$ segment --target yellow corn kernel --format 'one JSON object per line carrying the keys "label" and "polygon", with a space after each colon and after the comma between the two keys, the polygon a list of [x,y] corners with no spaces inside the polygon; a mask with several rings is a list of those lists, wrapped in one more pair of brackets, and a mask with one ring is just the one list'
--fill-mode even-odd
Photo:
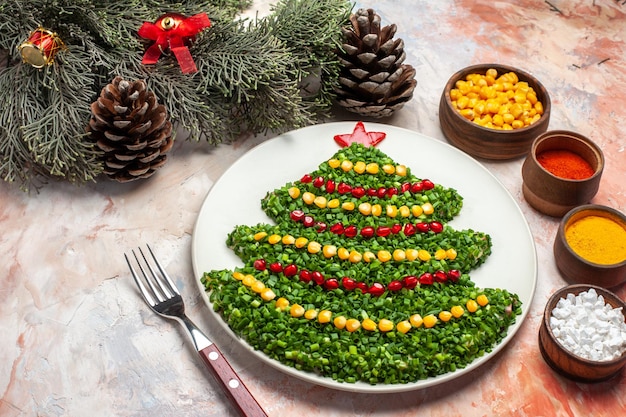
{"label": "yellow corn kernel", "polygon": [[312,254],[316,254],[320,252],[321,250],[321,244],[318,242],[314,241],[310,241],[307,246],[307,251]]}
{"label": "yellow corn kernel", "polygon": [[347,321],[346,317],[344,316],[338,316],[333,319],[333,323],[336,328],[341,330],[345,328]]}
{"label": "yellow corn kernel", "polygon": [[501,114],[497,114],[493,116],[493,120],[492,123],[496,126],[500,127],[504,124],[504,120],[502,115]]}
{"label": "yellow corn kernel", "polygon": [[269,301],[275,298],[277,296],[276,295],[273,290],[269,288],[265,288],[260,294],[261,298],[265,301]]}
{"label": "yellow corn kernel", "polygon": [[361,324],[359,320],[352,318],[346,321],[345,325],[345,329],[349,332],[353,332],[357,330],[361,327]]}
{"label": "yellow corn kernel", "polygon": [[407,167],[404,165],[400,164],[395,167],[396,175],[403,177],[405,177],[407,174]]}
{"label": "yellow corn kernel", "polygon": [[340,166],[341,162],[337,159],[330,159],[328,162],[329,166],[332,168],[338,168]]}
{"label": "yellow corn kernel", "polygon": [[500,103],[495,99],[488,99],[490,100],[486,100],[486,104],[485,111],[492,114],[497,114],[500,106]]}
{"label": "yellow corn kernel", "polygon": [[355,205],[353,202],[349,201],[348,202],[344,202],[341,206],[343,210],[349,211],[353,211],[355,209]]}
{"label": "yellow corn kernel", "polygon": [[337,198],[329,200],[327,204],[327,208],[332,209],[339,207],[340,203],[340,202]]}
{"label": "yellow corn kernel", "polygon": [[379,170],[379,167],[377,163],[368,163],[366,166],[366,172],[370,174],[378,174]]}
{"label": "yellow corn kernel", "polygon": [[441,311],[438,316],[441,321],[444,322],[448,322],[452,317],[452,313],[448,311],[444,310],[445,311]]}
{"label": "yellow corn kernel", "polygon": [[382,167],[383,172],[390,175],[395,173],[395,166],[390,164],[384,164]]}
{"label": "yellow corn kernel", "polygon": [[386,215],[391,218],[395,218],[397,216],[398,212],[398,210],[396,206],[394,205],[387,205],[386,208]]}
{"label": "yellow corn kernel", "polygon": [[337,253],[337,247],[334,245],[324,245],[322,251],[323,254],[325,258],[330,258],[334,257]]}
{"label": "yellow corn kernel", "polygon": [[442,260],[446,258],[446,250],[442,249],[438,249],[435,253],[434,257],[435,257],[436,260]]}
{"label": "yellow corn kernel", "polygon": [[349,258],[348,258],[351,263],[357,263],[361,262],[362,258],[362,257],[361,253],[358,252],[354,250],[350,252]]}
{"label": "yellow corn kernel", "polygon": [[243,280],[244,276],[244,274],[238,271],[234,271],[236,272],[233,272],[232,277],[236,280],[240,281]]}
{"label": "yellow corn kernel", "polygon": [[386,250],[379,250],[377,253],[377,258],[382,262],[388,262],[392,257],[390,252]]}
{"label": "yellow corn kernel", "polygon": [[350,255],[349,250],[343,247],[339,247],[341,248],[338,248],[337,253],[338,257],[342,260],[344,260],[348,259]]}
{"label": "yellow corn kernel", "polygon": [[455,318],[459,318],[464,315],[464,310],[462,306],[456,305],[457,306],[453,306],[450,311],[453,317],[454,316]]}
{"label": "yellow corn kernel", "polygon": [[412,327],[409,321],[407,320],[402,320],[404,321],[400,321],[396,326],[396,330],[401,333],[406,334]]}
{"label": "yellow corn kernel", "polygon": [[446,256],[449,260],[453,260],[456,259],[457,255],[457,251],[453,248],[450,248],[446,250]]}
{"label": "yellow corn kernel", "polygon": [[516,103],[512,105],[509,110],[512,115],[513,115],[515,119],[519,119],[521,115],[522,115],[524,110],[522,106],[518,103]]}
{"label": "yellow corn kernel", "polygon": [[468,105],[469,99],[466,95],[463,95],[456,100],[456,105],[457,109],[462,110],[466,109]]}
{"label": "yellow corn kernel", "polygon": [[543,104],[540,102],[538,102],[534,104],[534,108],[538,114],[542,115],[544,112]]}
{"label": "yellow corn kernel", "polygon": [[478,305],[476,301],[471,299],[469,299],[466,303],[466,307],[469,312],[472,313],[476,312],[478,308]]}
{"label": "yellow corn kernel", "polygon": [[327,203],[327,199],[323,196],[319,196],[315,197],[314,201],[313,201],[315,205],[319,208],[326,208]]}
{"label": "yellow corn kernel", "polygon": [[532,104],[534,105],[535,104],[538,102],[538,99],[535,92],[531,89],[527,92],[526,96],[527,100]]}
{"label": "yellow corn kernel", "polygon": [[413,216],[418,217],[422,215],[423,213],[423,209],[421,206],[417,205],[413,205],[411,208],[411,212]]}
{"label": "yellow corn kernel", "polygon": [[409,321],[410,322],[412,326],[417,328],[421,327],[423,323],[423,319],[420,314],[414,314],[410,316]]}
{"label": "yellow corn kernel", "polygon": [[352,162],[348,160],[343,160],[345,161],[342,161],[340,166],[341,168],[344,172],[348,172],[353,169],[353,164]]}
{"label": "yellow corn kernel", "polygon": [[478,296],[476,300],[479,305],[484,307],[485,306],[489,303],[489,301],[486,295],[482,294]]}
{"label": "yellow corn kernel", "polygon": [[433,214],[434,213],[434,209],[433,205],[429,202],[425,203],[421,206],[424,214],[429,215]]}
{"label": "yellow corn kernel", "polygon": [[378,329],[383,332],[387,332],[393,330],[394,326],[393,322],[387,319],[381,319],[378,324]]}
{"label": "yellow corn kernel", "polygon": [[319,323],[326,324],[324,323],[329,323],[331,320],[332,315],[331,311],[327,310],[323,310],[321,311],[320,311],[317,317]]}
{"label": "yellow corn kernel", "polygon": [[541,115],[539,114],[535,114],[532,118],[530,122],[530,124],[533,124],[540,120]]}
{"label": "yellow corn kernel", "polygon": [[501,126],[502,131],[503,130],[511,130],[513,129],[511,125],[506,123]]}
{"label": "yellow corn kernel", "polygon": [[404,261],[406,258],[406,254],[404,250],[400,249],[395,249],[393,252],[392,256],[395,261]]}
{"label": "yellow corn kernel", "polygon": [[259,241],[266,237],[268,234],[265,232],[259,232],[255,234],[254,237],[253,237],[255,241]]}
{"label": "yellow corn kernel", "polygon": [[376,255],[373,253],[369,251],[367,251],[363,253],[363,260],[367,263],[368,263],[376,259]]}
{"label": "yellow corn kernel", "polygon": [[295,247],[298,248],[302,248],[308,245],[308,239],[304,237],[297,237],[295,241]]}
{"label": "yellow corn kernel", "polygon": [[377,324],[372,320],[368,318],[367,318],[363,320],[362,325],[363,329],[370,331],[373,331],[377,329]]}
{"label": "yellow corn kernel", "polygon": [[282,244],[287,245],[293,245],[295,242],[295,237],[291,235],[286,235],[282,237]]}
{"label": "yellow corn kernel", "polygon": [[498,73],[496,69],[492,68],[488,68],[485,75],[486,77],[490,77],[494,79],[495,79],[498,77]]}
{"label": "yellow corn kernel", "polygon": [[514,120],[511,124],[511,125],[513,129],[518,129],[524,127],[524,122],[520,120]]}
{"label": "yellow corn kernel", "polygon": [[250,287],[252,291],[259,294],[263,292],[265,289],[266,288],[264,283],[262,281],[256,280]]}
{"label": "yellow corn kernel", "polygon": [[410,248],[405,250],[405,254],[406,260],[411,261],[415,261],[417,258],[418,260],[418,254],[419,254],[418,250],[413,248]]}
{"label": "yellow corn kernel", "polygon": [[288,195],[294,199],[298,198],[300,195],[300,189],[296,187],[290,187],[288,190]]}
{"label": "yellow corn kernel", "polygon": [[301,305],[297,304],[293,304],[290,308],[290,315],[293,317],[300,317],[304,315],[305,310]]}
{"label": "yellow corn kernel", "polygon": [[288,300],[283,297],[281,297],[276,300],[276,308],[278,308],[282,310],[286,309],[289,305],[289,304]]}
{"label": "yellow corn kernel", "polygon": [[525,93],[520,91],[521,92],[516,92],[514,95],[514,101],[521,104],[526,102],[527,100],[526,95]]}
{"label": "yellow corn kernel", "polygon": [[461,116],[469,120],[473,120],[475,116],[474,110],[470,108],[464,108],[459,111],[459,112]]}
{"label": "yellow corn kernel", "polygon": [[382,206],[379,204],[374,204],[373,206],[372,204],[371,214],[376,217],[380,216],[382,213]]}
{"label": "yellow corn kernel", "polygon": [[404,205],[398,208],[398,211],[401,217],[405,218],[410,216],[411,214],[411,212],[408,206]]}
{"label": "yellow corn kernel", "polygon": [[505,112],[507,113],[502,114],[502,117],[504,124],[508,124],[510,125],[515,119],[515,117],[509,112]]}
{"label": "yellow corn kernel", "polygon": [[472,84],[462,80],[458,80],[455,84],[455,85],[462,95],[466,95],[469,91],[470,92]]}
{"label": "yellow corn kernel", "polygon": [[273,234],[269,236],[267,240],[271,245],[276,244],[282,241],[282,236],[281,236],[277,234]]}
{"label": "yellow corn kernel", "polygon": [[359,204],[358,209],[361,214],[365,216],[369,216],[372,212],[372,206],[371,204],[367,202],[362,202],[364,203]]}
{"label": "yellow corn kernel", "polygon": [[308,309],[310,310],[306,310],[304,314],[304,317],[309,320],[313,320],[313,319],[317,318],[318,313],[317,310],[313,309]]}
{"label": "yellow corn kernel", "polygon": [[366,166],[365,162],[361,161],[357,161],[354,165],[353,169],[356,173],[361,174],[362,174],[365,172]]}
{"label": "yellow corn kernel", "polygon": [[244,276],[244,277],[242,280],[243,285],[250,287],[256,282],[256,278],[252,275],[248,274]]}
{"label": "yellow corn kernel", "polygon": [[418,258],[420,261],[427,262],[431,259],[431,257],[430,253],[425,250],[421,249],[419,250],[418,251]]}
{"label": "yellow corn kernel", "polygon": [[453,88],[450,92],[450,97],[452,101],[456,101],[462,94],[457,88]]}
{"label": "yellow corn kernel", "polygon": [[435,326],[438,320],[436,316],[432,314],[425,316],[423,320],[424,326],[427,328],[431,328]]}
{"label": "yellow corn kernel", "polygon": [[309,205],[313,204],[314,201],[316,196],[313,193],[309,192],[304,192],[302,195],[302,199],[305,204]]}
{"label": "yellow corn kernel", "polygon": [[485,113],[486,108],[484,100],[479,100],[476,104],[473,109],[474,110],[475,118],[480,116]]}

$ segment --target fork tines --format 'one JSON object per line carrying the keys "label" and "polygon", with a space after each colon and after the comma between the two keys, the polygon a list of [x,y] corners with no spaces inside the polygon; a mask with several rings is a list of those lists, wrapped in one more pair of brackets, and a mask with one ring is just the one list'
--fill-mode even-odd
{"label": "fork tines", "polygon": [[[141,276],[132,265],[131,261],[127,255],[124,255],[132,275],[144,298],[149,305],[153,307],[157,304],[180,294],[178,290],[173,282],[159,262],[149,245],[145,245],[153,261],[149,261],[141,247],[137,248],[140,256],[133,250],[131,251],[141,274]],[[145,284],[150,288],[148,289]]]}

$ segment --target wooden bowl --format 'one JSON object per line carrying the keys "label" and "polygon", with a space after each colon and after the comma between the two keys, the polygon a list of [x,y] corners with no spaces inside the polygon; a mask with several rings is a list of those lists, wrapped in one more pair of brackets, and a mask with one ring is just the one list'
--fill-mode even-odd
{"label": "wooden bowl", "polygon": [[[451,144],[472,156],[482,158],[494,160],[505,160],[520,157],[527,154],[534,139],[540,134],[546,131],[549,123],[551,108],[549,94],[543,85],[533,76],[517,68],[498,64],[480,64],[467,67],[455,73],[448,81],[441,96],[439,107],[439,118],[442,132]],[[450,97],[450,93],[458,80],[464,80],[467,75],[476,73],[484,75],[489,68],[494,68],[501,74],[512,72],[516,73],[520,81],[525,81],[535,90],[538,100],[543,103],[544,112],[540,119],[532,125],[514,130],[498,130],[481,126],[463,117],[454,106]]]}
{"label": "wooden bowl", "polygon": [[[626,257],[621,261],[609,264],[598,263],[588,259],[576,253],[566,238],[566,232],[573,223],[587,216],[597,216],[606,218],[622,226],[626,234],[626,215],[610,207],[592,204],[580,206],[571,210],[561,220],[554,243],[553,249],[556,265],[562,275],[571,284],[590,284],[606,288],[616,287],[626,282]],[[610,246],[617,247],[617,242],[607,242]],[[605,234],[603,238],[610,240]]]}
{"label": "wooden bowl", "polygon": [[538,336],[540,350],[546,363],[557,372],[570,379],[580,382],[598,382],[606,380],[618,374],[626,364],[626,353],[622,354],[619,358],[607,361],[595,361],[586,359],[570,352],[557,340],[550,326],[550,318],[553,310],[561,298],[565,298],[569,294],[576,295],[591,288],[604,297],[605,303],[609,304],[614,308],[622,307],[622,315],[626,309],[626,303],[613,293],[603,288],[590,285],[572,285],[560,289],[551,296],[546,305]]}
{"label": "wooden bowl", "polygon": [[[542,213],[555,217],[561,217],[574,207],[588,203],[598,191],[604,166],[604,157],[600,148],[588,138],[577,133],[563,130],[546,131],[537,137],[532,143],[530,152],[522,165],[523,193],[525,199],[531,207]],[[542,167],[537,158],[538,153],[550,150],[565,150],[573,152],[587,161],[594,171],[593,175],[585,179],[579,180],[568,179],[557,176]]]}

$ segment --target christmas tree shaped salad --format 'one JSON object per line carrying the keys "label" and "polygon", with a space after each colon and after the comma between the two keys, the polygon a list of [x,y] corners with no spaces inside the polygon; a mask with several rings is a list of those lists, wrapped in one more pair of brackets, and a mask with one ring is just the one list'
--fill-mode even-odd
{"label": "christmas tree shaped salad", "polygon": [[461,211],[463,199],[456,190],[413,175],[410,168],[392,159],[374,146],[386,136],[381,132],[366,132],[362,123],[357,123],[353,133],[334,137],[341,148],[311,172],[303,172],[300,178],[268,193],[261,201],[261,208],[276,224],[237,225],[228,236],[226,243],[243,262],[243,266],[230,270],[215,270],[205,273],[202,279],[213,307],[234,332],[255,349],[288,366],[346,383],[395,384],[414,382],[461,369],[491,350],[503,339],[521,311],[520,297],[503,289],[478,288],[470,278],[470,272],[484,262],[491,252],[491,239],[488,234],[472,230],[454,230],[448,223]]}

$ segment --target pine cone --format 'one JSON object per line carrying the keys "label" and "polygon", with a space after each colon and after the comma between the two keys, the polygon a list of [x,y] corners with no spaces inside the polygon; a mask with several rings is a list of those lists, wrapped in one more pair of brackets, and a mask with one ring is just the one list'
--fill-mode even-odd
{"label": "pine cone", "polygon": [[397,29],[395,24],[381,28],[381,18],[371,9],[360,9],[350,17],[351,27],[342,29],[344,36],[343,51],[338,52],[338,58],[343,66],[339,78],[339,86],[335,87],[338,103],[349,111],[366,116],[378,118],[391,116],[395,111],[403,107],[405,103],[411,99],[416,85],[415,70],[411,65],[402,64],[406,57],[403,39],[393,39]]}
{"label": "pine cone", "polygon": [[91,106],[92,115],[87,129],[96,145],[103,153],[104,173],[111,178],[120,182],[125,182],[149,177],[166,162],[167,154],[173,144],[172,125],[168,118],[165,106],[158,103],[156,96],[146,89],[146,84],[142,79],[131,83],[117,76],[113,81],[102,89],[100,96]]}

